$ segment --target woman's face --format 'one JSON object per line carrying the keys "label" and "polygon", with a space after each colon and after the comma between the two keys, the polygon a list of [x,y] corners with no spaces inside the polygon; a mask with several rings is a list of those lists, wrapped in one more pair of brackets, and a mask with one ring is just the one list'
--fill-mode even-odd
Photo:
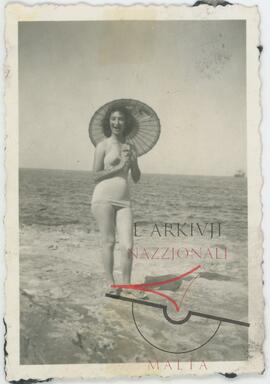
{"label": "woman's face", "polygon": [[125,117],[123,113],[119,111],[115,111],[111,113],[110,118],[110,127],[112,134],[116,135],[117,136],[122,136],[124,132],[125,128]]}

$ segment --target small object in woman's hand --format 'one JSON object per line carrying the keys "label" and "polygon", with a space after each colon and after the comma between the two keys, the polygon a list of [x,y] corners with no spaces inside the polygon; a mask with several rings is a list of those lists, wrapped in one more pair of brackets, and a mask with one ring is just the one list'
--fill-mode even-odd
{"label": "small object in woman's hand", "polygon": [[137,154],[135,149],[134,148],[131,150],[130,157],[131,162],[136,162],[137,160]]}
{"label": "small object in woman's hand", "polygon": [[121,158],[125,161],[127,162],[125,163],[129,163],[130,159],[130,145],[126,144],[124,144],[121,149]]}
{"label": "small object in woman's hand", "polygon": [[130,145],[128,144],[123,144],[121,149],[121,153],[125,154],[126,155],[130,155]]}

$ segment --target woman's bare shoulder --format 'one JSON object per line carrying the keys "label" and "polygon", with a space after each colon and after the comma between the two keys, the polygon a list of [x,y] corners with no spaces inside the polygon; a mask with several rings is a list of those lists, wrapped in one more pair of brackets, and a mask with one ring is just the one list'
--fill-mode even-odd
{"label": "woman's bare shoulder", "polygon": [[98,151],[105,151],[107,147],[108,143],[108,138],[106,138],[104,139],[97,144],[96,149]]}

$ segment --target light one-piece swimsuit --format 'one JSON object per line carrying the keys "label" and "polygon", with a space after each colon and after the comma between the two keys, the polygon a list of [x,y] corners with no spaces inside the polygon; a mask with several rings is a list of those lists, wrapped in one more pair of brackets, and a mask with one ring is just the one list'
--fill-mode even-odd
{"label": "light one-piece swimsuit", "polygon": [[[131,207],[130,199],[128,183],[128,175],[129,169],[125,168],[114,175],[101,181],[95,186],[91,202],[92,206],[98,203],[108,203],[116,207]],[[116,165],[115,162],[120,161],[119,153],[119,149],[113,145],[112,145],[109,151],[105,156],[104,161],[104,169],[106,170]]]}

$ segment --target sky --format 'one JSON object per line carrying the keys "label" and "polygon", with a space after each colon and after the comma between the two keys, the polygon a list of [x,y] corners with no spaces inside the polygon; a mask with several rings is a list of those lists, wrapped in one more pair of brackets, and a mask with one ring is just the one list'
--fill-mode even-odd
{"label": "sky", "polygon": [[100,106],[114,99],[125,98],[137,99],[149,105],[156,111],[161,123],[161,135],[155,147],[148,153],[139,158],[141,172],[192,175],[213,175],[230,176],[240,169],[246,171],[246,114],[245,21],[182,21],[87,21],[45,22],[21,22],[19,26],[19,155],[21,167],[92,170],[94,148],[88,136],[88,125],[93,114]]}

